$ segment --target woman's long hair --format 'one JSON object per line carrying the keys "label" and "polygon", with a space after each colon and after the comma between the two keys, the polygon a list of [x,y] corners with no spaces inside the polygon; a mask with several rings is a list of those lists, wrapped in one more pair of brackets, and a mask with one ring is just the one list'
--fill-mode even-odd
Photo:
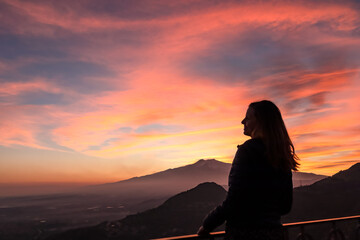
{"label": "woman's long hair", "polygon": [[297,170],[299,165],[298,161],[299,159],[295,152],[294,146],[290,138],[281,115],[281,113],[277,106],[273,102],[266,100],[257,102],[253,102],[248,106],[254,110],[257,125],[256,132],[256,136],[262,139],[265,145],[266,149],[266,155],[269,161],[274,167],[279,168],[285,170],[289,169],[293,170]]}

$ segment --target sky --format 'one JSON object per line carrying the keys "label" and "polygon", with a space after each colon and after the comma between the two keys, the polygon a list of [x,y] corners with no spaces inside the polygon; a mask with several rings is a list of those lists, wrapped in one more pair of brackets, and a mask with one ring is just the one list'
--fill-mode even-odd
{"label": "sky", "polygon": [[112,182],[193,163],[200,159],[212,158],[231,163],[238,145],[249,139],[243,135],[242,119],[250,102],[267,99],[277,104],[281,111],[301,164],[300,171],[331,175],[360,161],[360,94],[360,3],[353,1],[240,1],[191,0],[183,1],[149,0],[98,1],[94,0],[62,1],[50,0],[44,1],[0,0],[0,185],[43,184],[88,184]]}

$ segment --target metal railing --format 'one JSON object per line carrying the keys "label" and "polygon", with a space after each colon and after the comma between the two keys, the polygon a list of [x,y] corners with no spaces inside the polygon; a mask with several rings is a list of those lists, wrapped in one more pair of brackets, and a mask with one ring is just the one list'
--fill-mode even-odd
{"label": "metal railing", "polygon": [[[351,216],[336,218],[324,219],[300,222],[288,223],[283,224],[285,236],[285,239],[288,240],[289,239],[288,228],[300,227],[300,233],[296,236],[296,240],[313,240],[313,238],[310,234],[305,231],[305,226],[324,223],[331,223],[332,226],[328,234],[328,240],[345,240],[345,237],[341,229],[337,227],[336,223],[343,221],[350,220],[358,219],[358,223],[355,232],[355,239],[360,240],[360,215]],[[181,240],[204,239],[213,240],[217,238],[224,237],[226,232],[221,231],[219,232],[213,232],[206,236],[199,236],[196,234],[171,237],[154,239],[152,240]]]}

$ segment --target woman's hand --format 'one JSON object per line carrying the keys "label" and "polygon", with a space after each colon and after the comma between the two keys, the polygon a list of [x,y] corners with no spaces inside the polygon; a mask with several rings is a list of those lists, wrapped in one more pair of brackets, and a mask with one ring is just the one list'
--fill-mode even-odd
{"label": "woman's hand", "polygon": [[210,232],[207,230],[202,226],[201,226],[198,231],[197,234],[200,236],[204,236],[209,235]]}

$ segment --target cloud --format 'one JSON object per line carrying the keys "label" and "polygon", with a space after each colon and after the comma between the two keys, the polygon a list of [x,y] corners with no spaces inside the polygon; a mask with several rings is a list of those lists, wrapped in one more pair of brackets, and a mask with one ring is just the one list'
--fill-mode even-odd
{"label": "cloud", "polygon": [[53,137],[52,130],[59,126],[57,125],[59,124],[43,124],[39,126],[37,132],[36,130],[35,138],[38,144],[41,146],[49,149],[58,150],[69,152],[73,152],[75,151],[70,148],[63,146],[60,145],[53,140]]}
{"label": "cloud", "polygon": [[55,58],[65,58],[68,54],[64,48],[66,43],[65,43],[58,39],[52,39],[35,36],[27,36],[27,37],[11,34],[0,34],[0,39],[1,43],[0,48],[1,53],[0,58],[7,60],[15,60],[21,58],[33,58],[38,57],[54,59]]}
{"label": "cloud", "polygon": [[[319,79],[313,79],[300,82],[295,80],[306,74],[334,72],[356,67],[360,61],[359,54],[356,59],[347,58],[352,50],[351,46],[337,46],[333,44],[324,42],[322,45],[294,38],[292,34],[300,35],[306,32],[304,29],[298,32],[293,32],[288,37],[287,33],[289,30],[276,29],[266,26],[259,27],[253,29],[241,30],[234,35],[230,35],[220,41],[211,45],[193,58],[184,63],[184,68],[191,74],[202,76],[227,84],[233,84],[239,81],[248,83],[250,85],[256,85],[256,81],[269,79],[268,81],[278,78],[273,87],[282,92],[293,91],[299,87],[310,87],[316,83]],[[274,38],[274,36],[281,34],[280,38]]]}
{"label": "cloud", "polygon": [[119,138],[111,138],[104,141],[104,142],[99,145],[97,145],[89,146],[87,150],[94,151],[100,150],[111,145],[112,143],[117,142],[121,139]]}
{"label": "cloud", "polygon": [[37,63],[29,64],[18,69],[20,74],[26,78],[21,80],[31,79],[35,77],[41,77],[45,78],[50,79],[60,85],[67,88],[73,88],[77,91],[82,92],[91,92],[105,90],[109,90],[113,88],[106,83],[100,80],[105,79],[110,77],[114,77],[114,73],[102,65],[90,62],[76,61],[56,61],[54,62],[49,62]]}
{"label": "cloud", "polygon": [[64,94],[60,94],[52,93],[41,91],[32,91],[30,92],[24,92],[16,97],[17,99],[17,104],[22,105],[65,105],[70,103],[72,99],[67,99],[65,95]]}
{"label": "cloud", "polygon": [[323,163],[323,165],[313,166],[314,170],[317,169],[323,169],[340,168],[342,170],[344,170],[355,164],[359,162],[358,160],[352,160],[348,161],[340,161],[328,163],[329,164]]}
{"label": "cloud", "polygon": [[330,93],[331,92],[324,91],[320,91],[322,92],[317,92],[307,96],[303,96],[299,98],[291,99],[288,100],[284,106],[287,111],[293,113],[298,112],[302,113],[306,113],[315,112],[320,109],[323,111],[327,109],[331,109],[333,106],[326,101],[326,95]]}
{"label": "cloud", "polygon": [[107,70],[105,66],[89,62],[75,61],[57,61],[55,62],[36,63],[29,65],[25,66],[19,71],[25,75],[39,75],[48,78],[60,77],[66,79],[70,81],[76,82],[77,79],[83,77],[97,77],[102,76],[107,77],[112,76],[111,71]]}
{"label": "cloud", "polygon": [[[216,83],[230,85],[236,87],[238,83],[246,84],[252,95],[273,99],[282,105],[286,106],[288,112],[292,111],[296,112],[301,111],[306,112],[333,107],[328,101],[328,95],[350,84],[358,72],[357,67],[360,63],[360,53],[356,47],[358,43],[353,36],[357,29],[359,18],[351,8],[345,5],[335,10],[334,5],[324,6],[332,13],[327,16],[323,15],[318,5],[313,8],[308,5],[303,5],[294,13],[299,15],[298,21],[284,12],[277,17],[268,13],[264,13],[264,17],[255,22],[250,15],[242,14],[238,24],[228,25],[228,31],[221,32],[216,36],[208,35],[213,41],[208,43],[202,48],[196,48],[195,53],[182,60],[179,68],[184,70],[184,74],[194,79],[207,79]],[[284,4],[282,10],[289,8],[289,12],[293,12],[294,5],[288,5]],[[268,6],[276,12],[280,9],[273,6]],[[297,109],[291,109],[293,105],[297,105]],[[254,4],[253,9],[257,11],[259,10]]]}
{"label": "cloud", "polygon": [[329,150],[333,151],[337,151],[335,150],[341,148],[341,145],[328,145],[326,146],[314,146],[303,149],[301,149],[297,152],[302,153],[317,153],[325,151],[329,151]]}
{"label": "cloud", "polygon": [[123,133],[129,133],[133,131],[133,128],[129,127],[122,127],[117,130]]}
{"label": "cloud", "polygon": [[[4,1],[3,6],[10,10],[16,11],[20,16],[29,18],[44,25],[49,25],[73,29],[80,30],[80,26],[83,27],[82,31],[86,31],[88,25],[96,29],[110,26],[114,27],[122,21],[126,23],[133,22],[139,22],[143,24],[152,20],[170,20],[179,16],[187,16],[198,12],[205,9],[219,7],[226,4],[219,3],[215,1],[197,1],[175,2],[146,0],[134,1],[129,0],[121,1],[108,1],[105,3],[100,3],[95,0],[84,0],[75,2],[71,1],[34,1],[30,2],[13,0],[15,1]],[[8,17],[14,14],[9,14]],[[64,18],[59,18],[61,16]]]}
{"label": "cloud", "polygon": [[141,134],[153,132],[162,133],[172,133],[177,132],[180,130],[184,130],[184,127],[180,126],[172,125],[166,125],[154,123],[152,124],[145,125],[138,127],[139,128],[135,129],[135,133]]}

